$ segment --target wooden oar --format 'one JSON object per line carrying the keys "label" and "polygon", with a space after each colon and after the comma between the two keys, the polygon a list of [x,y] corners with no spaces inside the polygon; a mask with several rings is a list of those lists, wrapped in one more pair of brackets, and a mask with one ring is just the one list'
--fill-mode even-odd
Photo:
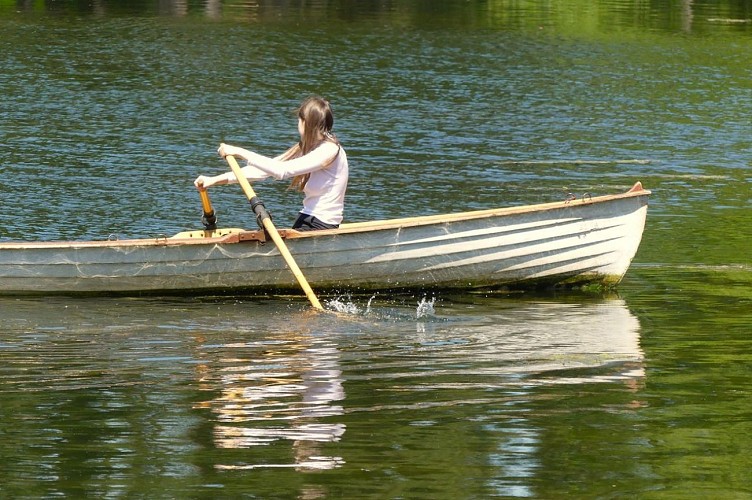
{"label": "wooden oar", "polygon": [[258,198],[250,184],[243,174],[235,158],[227,154],[226,159],[249,201],[254,212],[265,230],[269,234],[312,305],[315,309],[323,311],[324,309],[313,291],[299,267],[290,253],[284,241],[277,230],[263,204]]}
{"label": "wooden oar", "polygon": [[203,209],[202,223],[203,223],[207,231],[215,230],[217,227],[216,223],[217,219],[214,211],[208,196],[208,193],[206,189],[199,189],[199,193],[201,198]]}

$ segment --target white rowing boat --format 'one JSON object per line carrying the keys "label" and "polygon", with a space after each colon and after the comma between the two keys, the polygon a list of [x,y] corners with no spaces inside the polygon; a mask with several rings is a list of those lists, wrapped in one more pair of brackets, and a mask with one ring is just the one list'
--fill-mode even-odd
{"label": "white rowing boat", "polygon": [[[612,286],[620,282],[634,257],[642,237],[650,192],[638,182],[626,193],[523,206],[380,221],[343,224],[339,229],[309,232],[279,231],[310,285],[318,290],[343,291],[508,287],[515,288],[595,283]],[[233,228],[183,232],[169,238],[92,241],[38,242],[0,242],[0,295],[57,294],[227,293],[256,290],[264,292],[298,290],[297,282],[276,247],[263,232]]]}

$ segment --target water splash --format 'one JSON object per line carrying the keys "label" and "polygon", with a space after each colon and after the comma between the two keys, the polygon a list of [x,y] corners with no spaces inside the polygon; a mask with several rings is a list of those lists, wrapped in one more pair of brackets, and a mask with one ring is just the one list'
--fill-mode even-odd
{"label": "water splash", "polygon": [[417,304],[414,316],[403,313],[390,308],[374,308],[373,303],[378,295],[372,295],[364,306],[359,305],[350,295],[346,295],[336,297],[326,301],[327,309],[338,313],[356,316],[368,316],[382,319],[423,320],[435,317],[435,307],[436,298],[431,298],[423,297]]}
{"label": "water splash", "polygon": [[327,309],[331,310],[338,313],[356,315],[360,314],[360,309],[357,305],[350,301],[337,297],[326,302]]}
{"label": "water splash", "polygon": [[357,315],[367,315],[372,312],[371,305],[376,296],[376,295],[371,296],[366,304],[365,309],[361,309],[357,304],[353,302],[352,297],[348,295],[349,296],[339,296],[326,302],[328,308],[338,313]]}
{"label": "water splash", "polygon": [[435,310],[434,306],[436,299],[435,297],[428,300],[424,297],[417,305],[416,314],[417,319],[428,317],[433,317],[435,314]]}

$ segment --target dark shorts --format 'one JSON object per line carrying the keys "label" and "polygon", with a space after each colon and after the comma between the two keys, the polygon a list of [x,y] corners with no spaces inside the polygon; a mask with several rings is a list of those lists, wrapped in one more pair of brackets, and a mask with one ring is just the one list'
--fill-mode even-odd
{"label": "dark shorts", "polygon": [[335,229],[339,227],[339,225],[334,225],[325,223],[313,216],[301,213],[291,228],[300,231],[320,230],[327,229]]}

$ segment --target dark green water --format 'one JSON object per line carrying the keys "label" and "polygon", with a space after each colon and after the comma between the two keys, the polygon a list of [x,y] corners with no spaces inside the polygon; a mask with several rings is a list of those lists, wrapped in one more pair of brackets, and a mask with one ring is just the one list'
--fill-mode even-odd
{"label": "dark green water", "polygon": [[[351,312],[335,320],[309,314],[304,298],[80,299],[0,299],[0,498],[749,498],[752,445],[752,268],[749,251],[752,149],[752,5],[747,2],[418,2],[9,2],[0,0],[0,165],[4,240],[94,239],[164,235],[200,227],[200,202],[191,181],[200,173],[222,173],[227,167],[214,153],[221,140],[276,154],[297,139],[292,108],[309,93],[325,94],[335,106],[335,130],[347,148],[352,170],[346,217],[351,221],[560,200],[569,192],[601,194],[625,190],[637,179],[653,192],[645,236],[634,263],[617,294],[468,295],[341,297],[336,304]],[[222,225],[253,227],[237,185],[211,192]],[[281,227],[291,222],[301,200],[280,182],[256,186]]]}

